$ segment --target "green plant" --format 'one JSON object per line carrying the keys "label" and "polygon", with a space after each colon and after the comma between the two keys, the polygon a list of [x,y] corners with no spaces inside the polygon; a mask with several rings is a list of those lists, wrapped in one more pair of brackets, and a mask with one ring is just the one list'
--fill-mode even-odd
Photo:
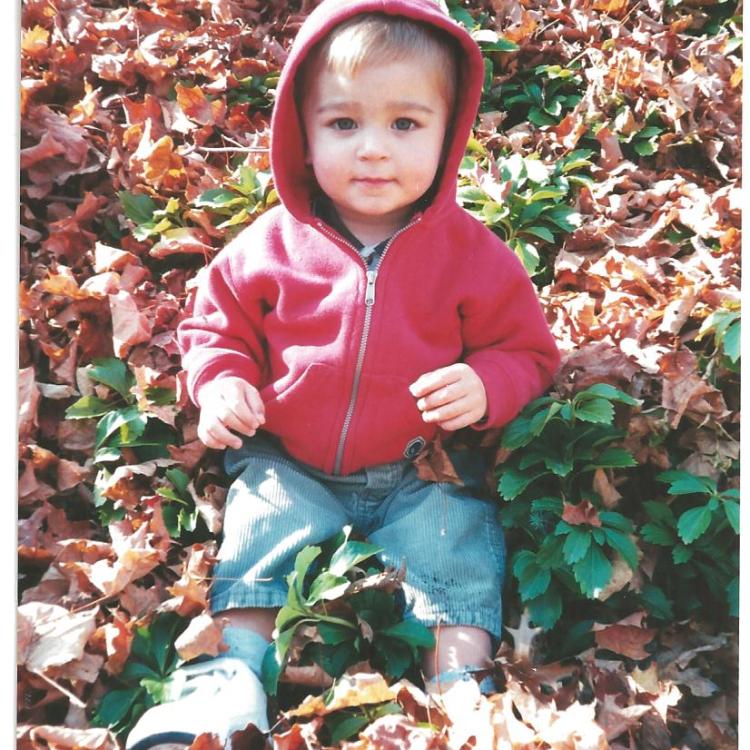
{"label": "green plant", "polygon": [[741,314],[739,309],[718,309],[708,315],[701,326],[695,339],[699,341],[709,335],[713,337],[714,349],[706,355],[704,366],[707,375],[710,380],[714,380],[719,370],[727,370],[733,373],[738,373],[740,368],[741,344]]}
{"label": "green plant", "polygon": [[[288,598],[276,617],[274,638],[265,655],[262,668],[264,688],[271,695],[276,695],[279,680],[293,652],[298,664],[316,663],[333,678],[342,675],[349,666],[365,660],[389,678],[398,679],[418,662],[418,648],[434,646],[432,632],[416,621],[403,619],[403,608],[396,596],[399,586],[392,576],[384,575],[382,567],[373,556],[382,549],[364,541],[350,539],[351,527],[345,527],[342,532],[321,545],[305,547],[296,557],[294,570],[287,576]],[[319,639],[312,640],[308,626],[312,626]]]}
{"label": "green plant", "polygon": [[[98,418],[93,459],[94,463],[106,463],[123,459],[123,449],[130,449],[139,461],[170,457],[166,445],[175,442],[175,432],[154,414],[142,410],[132,390],[136,379],[124,361],[114,358],[95,359],[85,370],[90,379],[107,387],[109,393],[105,398],[95,395],[83,396],[66,409],[65,419],[85,419]],[[173,389],[156,387],[145,389],[145,396],[148,402],[161,406],[175,403],[175,393]]]}
{"label": "green plant", "polygon": [[669,483],[669,502],[648,501],[643,504],[649,520],[639,529],[643,539],[651,544],[668,548],[661,557],[653,578],[664,589],[666,597],[679,603],[680,615],[687,615],[706,606],[705,592],[719,605],[728,605],[729,615],[739,616],[738,540],[740,520],[739,490],[732,488],[719,491],[716,481],[709,477],[697,476],[685,471],[671,470],[657,474],[657,481]]}
{"label": "green plant", "polygon": [[[112,477],[111,464],[124,460],[128,463],[137,463],[170,456],[167,446],[176,442],[176,434],[173,428],[148,411],[144,411],[133,391],[136,379],[124,361],[114,358],[96,359],[86,370],[87,377],[107,388],[106,397],[91,394],[82,397],[68,407],[65,413],[66,419],[97,419],[93,461],[100,466],[94,485],[93,500],[102,525],[125,517],[125,509],[103,494],[102,489]],[[171,495],[166,487],[161,493],[169,502],[164,505],[165,521],[170,531],[178,535],[184,530],[194,530],[197,516],[192,498],[180,491],[187,486],[180,476],[179,470],[172,470],[168,477],[176,489]],[[161,387],[146,387],[143,394],[147,403],[163,406],[175,403],[175,390]],[[173,502],[185,503],[185,508],[175,512]]]}
{"label": "green plant", "polygon": [[218,217],[224,219],[216,228],[226,228],[247,223],[252,216],[261,212],[278,200],[275,189],[271,187],[271,173],[255,170],[243,164],[232,175],[230,179],[225,182],[223,187],[206,191],[199,196],[194,203],[195,207],[208,209]]}
{"label": "green plant", "polygon": [[509,127],[520,122],[529,121],[535,125],[542,127],[558,124],[565,114],[574,108],[582,98],[583,79],[578,68],[555,65],[539,65],[528,71],[524,71],[519,78],[502,84],[489,92],[487,98],[494,108],[509,113],[503,127]]}
{"label": "green plant", "polygon": [[180,227],[184,226],[180,214],[181,204],[174,196],[168,199],[164,208],[159,208],[158,204],[149,195],[131,193],[121,190],[118,195],[126,216],[135,225],[132,234],[137,240],[142,241]]}
{"label": "green plant", "polygon": [[643,156],[650,156],[658,152],[659,139],[668,130],[663,125],[662,120],[657,107],[650,105],[643,123],[639,126],[632,122],[632,117],[627,117],[629,110],[621,108],[615,119],[615,131],[621,144],[625,145],[625,155],[632,159],[634,155]]}
{"label": "green plant", "polygon": [[268,110],[273,106],[274,94],[279,78],[279,71],[274,71],[260,75],[248,76],[239,80],[237,86],[227,91],[227,102],[230,106],[241,103],[247,103],[252,108],[258,110]]}
{"label": "green plant", "polygon": [[196,531],[200,517],[193,498],[188,489],[190,478],[184,471],[175,468],[165,470],[165,476],[171,486],[161,486],[156,489],[156,493],[162,497],[164,501],[162,509],[163,520],[171,538],[179,539],[185,531],[189,533]]}
{"label": "green plant", "polygon": [[488,172],[484,172],[473,157],[466,157],[460,171],[461,185],[458,190],[458,201],[471,213],[501,235],[522,261],[530,275],[541,271],[539,242],[558,245],[559,236],[574,231],[581,223],[582,217],[567,203],[572,200],[574,187],[591,184],[591,178],[579,171],[591,166],[589,159],[593,152],[586,150],[577,150],[569,153],[550,166],[538,159],[512,154],[487,164]]}
{"label": "green plant", "polygon": [[151,196],[123,191],[118,193],[125,215],[133,224],[132,235],[140,241],[156,238],[164,239],[177,238],[187,230],[184,217],[185,212],[195,208],[206,210],[217,229],[225,229],[245,224],[278,200],[277,194],[271,183],[271,171],[256,170],[246,165],[240,165],[220,187],[205,191],[193,201],[182,205],[177,198],[170,197],[162,209]]}
{"label": "green plant", "polygon": [[633,538],[633,523],[621,513],[606,509],[592,483],[594,472],[632,467],[637,464],[632,455],[618,444],[624,436],[624,431],[615,426],[615,404],[637,407],[640,401],[607,384],[596,384],[566,400],[550,396],[536,399],[505,429],[501,444],[511,455],[497,469],[499,495],[506,503],[500,513],[505,528],[516,530],[517,541],[511,567],[522,603],[528,608],[533,622],[546,629],[552,628],[561,616],[565,596],[593,599],[610,583],[613,570],[612,561],[619,555],[632,570],[638,565],[638,550]]}
{"label": "green plant", "polygon": [[170,675],[183,663],[174,646],[175,640],[189,624],[187,620],[173,613],[165,613],[156,616],[150,624],[135,628],[130,654],[122,672],[113,678],[116,687],[105,694],[92,714],[92,725],[108,728],[118,735],[125,736],[145,711],[154,705],[166,702],[170,699],[171,680]]}

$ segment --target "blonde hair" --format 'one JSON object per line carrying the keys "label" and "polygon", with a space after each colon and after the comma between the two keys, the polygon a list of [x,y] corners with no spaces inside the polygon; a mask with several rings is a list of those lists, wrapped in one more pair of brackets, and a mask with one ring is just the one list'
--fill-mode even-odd
{"label": "blonde hair", "polygon": [[454,107],[458,85],[458,66],[457,43],[449,34],[429,25],[402,17],[394,17],[379,13],[369,13],[355,16],[336,27],[313,48],[303,63],[297,77],[296,88],[298,104],[303,100],[309,77],[316,74],[321,68],[353,77],[363,64],[372,65],[395,61],[417,60],[419,65],[424,65],[427,60],[437,66],[443,95],[450,108]]}

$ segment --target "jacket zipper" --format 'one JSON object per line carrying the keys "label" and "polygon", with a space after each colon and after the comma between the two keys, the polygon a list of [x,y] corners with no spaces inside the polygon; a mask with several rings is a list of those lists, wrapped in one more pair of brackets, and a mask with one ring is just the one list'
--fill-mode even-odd
{"label": "jacket zipper", "polygon": [[[333,474],[340,474],[346,440],[352,419],[358,393],[369,334],[373,309],[375,302],[375,284],[379,270],[393,242],[399,235],[419,222],[419,216],[396,232],[387,243],[374,270],[369,270],[365,261],[354,246],[344,240],[345,244],[354,250],[357,254],[365,270],[367,280],[365,298],[365,317],[355,369],[351,395],[340,436],[335,459]],[[316,222],[321,232],[334,239],[339,240],[343,238],[327,230],[322,222]]]}

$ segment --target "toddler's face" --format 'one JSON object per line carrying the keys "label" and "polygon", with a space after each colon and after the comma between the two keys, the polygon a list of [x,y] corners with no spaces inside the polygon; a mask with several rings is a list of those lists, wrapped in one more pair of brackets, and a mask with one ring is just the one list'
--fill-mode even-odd
{"label": "toddler's face", "polygon": [[303,117],[308,143],[307,161],[311,164],[319,185],[334,203],[344,224],[365,243],[378,241],[404,225],[412,205],[430,186],[439,166],[449,111],[438,71],[424,61],[412,60],[362,66],[353,77],[324,69],[312,79],[311,88],[304,98]]}

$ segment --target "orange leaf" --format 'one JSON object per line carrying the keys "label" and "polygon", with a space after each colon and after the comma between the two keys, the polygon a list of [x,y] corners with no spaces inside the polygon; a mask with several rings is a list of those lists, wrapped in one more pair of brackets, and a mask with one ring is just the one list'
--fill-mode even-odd
{"label": "orange leaf", "polygon": [[594,634],[597,645],[600,648],[609,650],[635,660],[641,660],[647,658],[650,654],[644,650],[644,646],[652,641],[656,633],[656,629],[651,629],[619,624],[613,624],[601,630],[596,630]]}
{"label": "orange leaf", "polygon": [[586,524],[596,527],[601,527],[601,521],[599,518],[597,509],[591,504],[589,500],[585,499],[577,504],[564,503],[564,508],[562,516],[563,520],[572,525],[579,525]]}
{"label": "orange leaf", "polygon": [[41,52],[46,51],[49,39],[49,31],[38,25],[27,31],[23,36],[21,43],[21,48],[23,53],[33,58],[39,56]]}

